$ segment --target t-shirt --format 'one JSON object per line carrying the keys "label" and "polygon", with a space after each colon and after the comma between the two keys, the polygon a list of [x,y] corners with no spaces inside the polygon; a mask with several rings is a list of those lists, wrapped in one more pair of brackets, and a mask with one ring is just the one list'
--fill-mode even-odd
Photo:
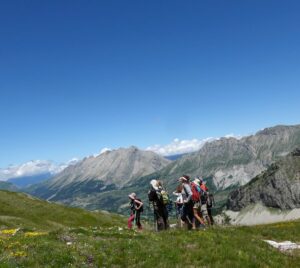
{"label": "t-shirt", "polygon": [[182,194],[180,194],[177,196],[176,203],[182,204],[183,202],[183,198]]}
{"label": "t-shirt", "polygon": [[173,193],[177,198],[176,199],[176,203],[181,204],[183,203],[183,199],[181,191],[180,193],[176,192],[173,192]]}
{"label": "t-shirt", "polygon": [[191,200],[192,196],[192,191],[190,185],[186,183],[184,183],[183,186],[182,193],[183,201],[185,202],[189,202]]}

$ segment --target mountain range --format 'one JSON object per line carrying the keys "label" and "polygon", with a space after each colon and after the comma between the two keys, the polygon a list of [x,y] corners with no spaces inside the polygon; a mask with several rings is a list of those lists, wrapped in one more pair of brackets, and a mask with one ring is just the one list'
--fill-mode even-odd
{"label": "mountain range", "polygon": [[187,154],[174,161],[170,161],[152,152],[139,150],[135,147],[110,151],[95,157],[89,157],[63,171],[48,181],[28,188],[28,192],[46,199],[89,209],[104,209],[112,211],[123,212],[126,208],[128,193],[135,191],[145,200],[150,180],[159,178],[163,180],[166,188],[172,191],[177,185],[177,178],[184,174],[204,177],[211,191],[217,192],[217,200],[220,204],[224,204],[230,191],[238,187],[246,184],[253,178],[269,167],[274,162],[285,156],[296,148],[300,146],[300,125],[290,126],[280,126],[263,129],[254,135],[241,138],[223,138],[206,143],[199,151]]}

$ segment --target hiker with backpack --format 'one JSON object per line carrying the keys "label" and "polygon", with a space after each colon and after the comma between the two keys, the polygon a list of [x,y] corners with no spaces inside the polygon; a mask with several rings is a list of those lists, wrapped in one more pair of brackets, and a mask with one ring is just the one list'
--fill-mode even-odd
{"label": "hiker with backpack", "polygon": [[161,180],[157,180],[158,189],[159,189],[161,196],[164,207],[164,214],[166,230],[169,226],[169,219],[168,221],[169,215],[169,211],[170,199],[168,193],[164,187],[162,182]]}
{"label": "hiker with backpack", "polygon": [[205,223],[201,215],[201,201],[200,203],[201,195],[200,180],[197,178],[195,178],[193,182],[191,182],[192,197],[193,203],[193,212],[194,218],[193,225],[193,229],[196,229],[196,221],[204,227],[205,225]]}
{"label": "hiker with backpack", "polygon": [[199,178],[200,182],[201,196],[200,195],[201,210],[201,214],[202,218],[206,220],[208,225],[211,225],[211,221],[209,216],[208,213],[207,207],[208,191],[209,190],[205,183],[204,183],[203,179]]}
{"label": "hiker with backpack", "polygon": [[188,230],[192,229],[193,225],[193,220],[194,216],[193,213],[193,208],[192,191],[190,185],[190,177],[186,175],[183,175],[183,176],[179,178],[179,180],[182,186],[183,206],[182,210],[182,214],[181,218],[185,223],[187,226]]}
{"label": "hiker with backpack", "polygon": [[150,184],[151,186],[150,190],[148,192],[148,196],[149,202],[151,202],[153,206],[154,213],[154,217],[155,229],[158,231],[164,230],[168,228],[168,217],[167,213],[166,204],[165,203],[167,198],[165,193],[162,188],[162,187],[157,180],[151,180]]}
{"label": "hiker with backpack", "polygon": [[128,229],[132,229],[132,222],[135,220],[136,225],[140,231],[142,228],[142,226],[140,220],[140,215],[143,211],[143,202],[139,199],[137,197],[135,193],[132,193],[128,196],[130,200],[130,207],[131,213],[130,211],[130,216],[128,219]]}

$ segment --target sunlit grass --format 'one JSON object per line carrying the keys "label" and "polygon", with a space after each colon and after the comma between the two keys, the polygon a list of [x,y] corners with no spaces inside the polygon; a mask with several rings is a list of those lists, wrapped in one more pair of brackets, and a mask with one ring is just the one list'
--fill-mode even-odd
{"label": "sunlit grass", "polygon": [[[239,227],[221,226],[195,231],[189,231],[181,229],[174,229],[158,233],[151,231],[151,224],[144,224],[144,231],[127,230],[125,219],[115,215],[96,213],[91,213],[78,209],[73,209],[64,207],[38,200],[29,199],[23,195],[16,195],[0,191],[0,199],[3,205],[0,209],[0,267],[119,267],[281,267],[300,267],[300,256],[298,251],[283,253],[273,248],[264,242],[263,239],[279,241],[290,240],[294,242],[300,242],[300,221],[250,227]],[[51,213],[46,212],[51,209]]]}

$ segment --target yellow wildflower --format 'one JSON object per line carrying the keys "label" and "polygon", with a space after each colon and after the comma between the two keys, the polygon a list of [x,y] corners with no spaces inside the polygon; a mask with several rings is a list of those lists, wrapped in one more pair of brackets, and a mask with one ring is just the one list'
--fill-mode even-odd
{"label": "yellow wildflower", "polygon": [[26,257],[27,256],[26,252],[22,251],[18,251],[10,253],[10,256],[13,257],[18,257],[16,258],[21,257]]}
{"label": "yellow wildflower", "polygon": [[25,237],[32,237],[36,236],[47,235],[47,233],[45,232],[26,232],[25,235]]}
{"label": "yellow wildflower", "polygon": [[1,234],[8,235],[14,235],[19,231],[19,227],[18,229],[5,229],[0,231]]}

